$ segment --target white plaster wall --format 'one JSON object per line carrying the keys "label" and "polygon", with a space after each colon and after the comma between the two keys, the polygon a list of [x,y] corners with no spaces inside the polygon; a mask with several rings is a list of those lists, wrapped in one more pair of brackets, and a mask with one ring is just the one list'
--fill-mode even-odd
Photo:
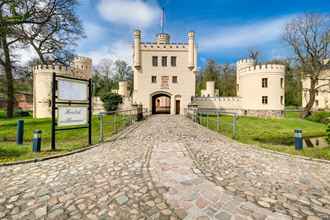
{"label": "white plaster wall", "polygon": [[[329,86],[324,86],[319,89],[318,90],[318,95],[316,95],[315,100],[318,100],[319,104],[317,107],[316,102],[315,102],[313,106],[313,110],[325,109],[329,109],[330,107],[330,84],[329,82]],[[302,96],[302,107],[304,107],[307,105],[309,98],[309,93],[308,91],[310,87],[310,79],[308,78],[306,78],[302,80],[302,85],[303,89]],[[319,77],[323,80],[319,80],[318,85],[328,84],[326,83],[328,83],[326,79],[330,79],[330,71],[326,71]]]}
{"label": "white plaster wall", "polygon": [[[249,68],[239,72],[240,84],[240,96],[242,99],[242,109],[251,110],[284,110],[285,105],[284,90],[284,83],[285,67],[282,65],[262,65]],[[268,88],[262,88],[262,78],[268,78]],[[268,104],[262,104],[262,96],[268,96]],[[281,86],[281,78],[283,78],[283,89]],[[283,103],[281,103],[281,96],[283,96]]]}
{"label": "white plaster wall", "polygon": [[72,67],[67,67],[55,65],[56,66],[48,65],[38,65],[33,67],[33,116],[36,118],[44,118],[51,117],[51,111],[50,106],[52,83],[52,76],[53,72],[59,75],[63,75],[80,78],[87,79],[91,79],[91,63],[92,63],[91,59],[83,57],[79,57],[74,60]]}
{"label": "white plaster wall", "polygon": [[[188,69],[188,45],[184,44],[146,44],[142,43],[141,48],[141,67],[137,68],[134,68],[134,85],[133,102],[137,104],[141,104],[151,112],[152,106],[152,95],[162,92],[171,96],[171,114],[175,114],[175,99],[180,99],[180,114],[184,114],[184,108],[186,108],[191,101],[191,97],[195,96],[195,69]],[[169,88],[165,89],[161,88],[161,76],[169,76]],[[158,67],[152,67],[152,56],[158,56]],[[161,56],[167,56],[167,67],[163,67],[161,63]],[[171,67],[171,56],[176,56],[177,60],[176,67]],[[178,76],[178,83],[172,83],[172,76]],[[153,75],[157,76],[157,83],[152,83],[152,77]]]}

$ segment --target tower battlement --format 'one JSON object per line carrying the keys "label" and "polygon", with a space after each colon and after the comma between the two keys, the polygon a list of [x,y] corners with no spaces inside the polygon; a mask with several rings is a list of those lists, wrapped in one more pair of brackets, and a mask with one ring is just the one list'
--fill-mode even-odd
{"label": "tower battlement", "polygon": [[275,64],[263,64],[261,65],[257,65],[251,66],[241,69],[240,70],[238,73],[240,75],[252,74],[269,73],[277,73],[284,74],[285,72],[285,65]]}
{"label": "tower battlement", "polygon": [[245,64],[255,63],[255,60],[254,59],[246,58],[247,59],[242,59],[236,62],[238,64],[236,65]]}

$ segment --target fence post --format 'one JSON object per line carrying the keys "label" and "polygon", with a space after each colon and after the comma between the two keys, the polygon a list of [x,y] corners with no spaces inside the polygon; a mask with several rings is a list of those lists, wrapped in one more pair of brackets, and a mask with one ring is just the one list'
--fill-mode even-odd
{"label": "fence post", "polygon": [[237,118],[236,119],[237,115],[235,114],[234,113],[233,120],[233,139],[236,139],[236,135],[237,137],[236,132]]}
{"label": "fence post", "polygon": [[99,138],[99,142],[104,142],[104,131],[103,127],[104,125],[103,120],[104,122],[103,117],[105,116],[101,113],[99,116],[100,129],[99,133],[100,132]]}
{"label": "fence post", "polygon": [[208,121],[209,116],[209,112],[207,112],[206,115],[206,123],[208,129],[209,127],[209,119]]}
{"label": "fence post", "polygon": [[115,133],[117,133],[116,119],[116,112],[114,112],[113,121],[113,127],[115,128],[113,128]]}
{"label": "fence post", "polygon": [[219,112],[217,112],[217,131],[219,131]]}

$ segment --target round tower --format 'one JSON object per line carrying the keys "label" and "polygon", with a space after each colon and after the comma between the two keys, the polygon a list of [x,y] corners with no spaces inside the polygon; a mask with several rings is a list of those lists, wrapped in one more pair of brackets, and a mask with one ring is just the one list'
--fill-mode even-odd
{"label": "round tower", "polygon": [[169,44],[170,42],[170,35],[166,33],[160,33],[158,34],[157,35],[157,44]]}
{"label": "round tower", "polygon": [[252,67],[248,67],[240,70],[239,75],[239,86],[240,96],[242,99],[242,110],[244,110],[245,114],[253,116],[282,116],[284,109],[284,88],[285,66],[283,65],[270,64],[266,65],[257,65]]}
{"label": "round tower", "polygon": [[207,96],[212,97],[216,96],[215,95],[215,81],[207,81],[206,84],[206,90]]}
{"label": "round tower", "polygon": [[133,49],[134,53],[133,55],[134,63],[134,67],[138,69],[141,67],[141,31],[139,30],[135,30],[134,33],[134,51]]}
{"label": "round tower", "polygon": [[72,76],[72,72],[71,68],[59,65],[37,65],[33,67],[33,118],[44,118],[51,117],[50,101],[51,100],[52,77],[54,72],[59,75]]}
{"label": "round tower", "polygon": [[119,81],[119,87],[118,94],[124,97],[128,97],[128,82],[126,81]]}
{"label": "round tower", "polygon": [[195,51],[196,53],[195,46],[196,48],[195,41],[195,32],[192,31],[188,33],[188,68],[190,69],[194,69],[196,64],[195,61],[196,60],[195,57]]}
{"label": "round tower", "polygon": [[91,59],[87,57],[77,56],[79,57],[75,57],[73,61],[73,67],[78,71],[76,72],[74,77],[76,77],[86,79],[91,79],[92,77],[92,59]]}
{"label": "round tower", "polygon": [[240,96],[240,72],[245,69],[251,67],[255,66],[256,65],[256,61],[253,59],[240,59],[236,64],[236,95],[239,96]]}

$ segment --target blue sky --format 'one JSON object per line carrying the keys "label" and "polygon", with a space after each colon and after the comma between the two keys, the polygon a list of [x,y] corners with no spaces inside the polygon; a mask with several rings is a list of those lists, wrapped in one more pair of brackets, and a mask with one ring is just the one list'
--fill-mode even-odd
{"label": "blue sky", "polygon": [[156,35],[160,30],[160,16],[162,7],[166,7],[166,20],[165,31],[171,35],[171,40],[177,42],[186,41],[187,32],[193,29],[196,33],[199,53],[199,65],[202,66],[209,57],[220,63],[231,63],[246,56],[249,49],[256,49],[260,51],[263,60],[286,57],[289,53],[288,47],[281,40],[282,27],[296,15],[306,12],[330,12],[330,0],[268,0],[264,1],[256,0],[171,0],[79,0],[80,4],[77,11],[84,25],[87,38],[79,42],[76,53],[92,57],[96,65],[102,58],[123,59],[130,63],[131,57],[132,31],[137,28],[141,29],[143,34],[143,41],[153,41]]}

